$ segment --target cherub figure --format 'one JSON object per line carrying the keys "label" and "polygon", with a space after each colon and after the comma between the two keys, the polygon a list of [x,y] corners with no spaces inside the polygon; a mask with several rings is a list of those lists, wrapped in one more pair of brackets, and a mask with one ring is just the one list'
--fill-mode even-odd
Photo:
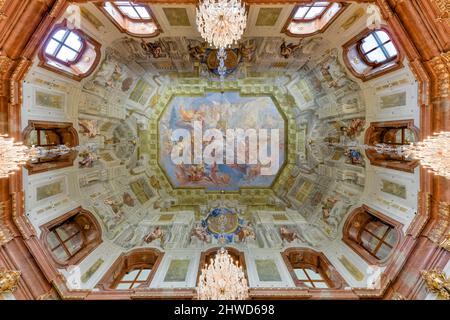
{"label": "cherub figure", "polygon": [[296,45],[292,43],[286,44],[285,40],[280,47],[280,55],[286,59],[289,59],[300,46],[301,46],[302,42],[300,39],[300,42]]}
{"label": "cherub figure", "polygon": [[144,237],[144,241],[147,243],[150,243],[154,241],[159,239],[162,244],[164,241],[165,233],[163,229],[159,226],[158,226],[150,233]]}
{"label": "cherub figure", "polygon": [[301,238],[298,234],[298,233],[292,230],[291,230],[284,226],[280,227],[280,234],[281,238],[284,242],[285,239],[287,242],[291,242],[297,239],[301,240]]}

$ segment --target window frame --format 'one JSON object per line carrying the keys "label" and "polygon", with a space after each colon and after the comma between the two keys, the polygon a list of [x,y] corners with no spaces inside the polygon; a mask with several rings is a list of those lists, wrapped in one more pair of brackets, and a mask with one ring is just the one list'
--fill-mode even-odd
{"label": "window frame", "polygon": [[[39,49],[38,56],[40,60],[38,66],[69,78],[76,81],[80,81],[92,74],[99,64],[101,59],[101,44],[82,30],[78,29],[69,29],[67,20],[63,20],[62,22],[54,25],[48,33]],[[77,34],[84,43],[82,52],[79,56],[77,60],[68,63],[51,55],[46,53],[45,51],[48,44],[51,40],[54,34],[62,29],[66,29]],[[92,63],[89,68],[83,73],[76,72],[72,67],[81,62],[83,58],[91,48],[95,53]],[[51,62],[55,63],[67,68],[68,70],[61,68],[50,63]],[[93,47],[89,48],[89,46]]]}
{"label": "window frame", "polygon": [[[144,264],[140,265],[135,265],[131,266],[128,270],[124,270],[121,274],[117,281],[114,284],[114,285],[113,289],[118,290],[130,290],[139,289],[140,286],[144,284],[149,284],[149,281],[152,277],[153,269],[153,265],[151,268],[147,265]],[[133,281],[124,281],[123,279],[127,274],[137,270],[139,270]],[[144,270],[151,270],[145,280],[138,280],[139,276],[142,272]],[[117,287],[121,284],[129,284],[129,288],[119,288]],[[140,284],[136,287],[134,287],[135,284]]]}
{"label": "window frame", "polygon": [[[399,50],[393,41],[392,37],[386,31],[381,29],[377,29],[369,33],[364,37],[359,40],[356,48],[359,54],[359,58],[363,60],[365,64],[375,68],[382,66],[396,60],[399,54]],[[388,55],[386,49],[383,48],[389,42],[393,44],[397,52],[398,53],[394,56],[387,58],[381,62],[376,62],[370,61],[367,55],[371,52],[376,50],[380,48],[386,58]],[[371,35],[373,35],[377,43],[376,47],[365,53],[362,47],[365,39]],[[381,41],[376,33],[378,31],[384,32],[389,36],[389,40],[385,42],[380,44]]]}
{"label": "window frame", "polygon": [[[306,277],[306,280],[300,279],[297,277],[298,282],[307,287],[310,289],[330,289],[329,284],[327,280],[322,273],[321,269],[317,270],[317,271],[310,267],[304,267],[306,266],[302,267],[293,268],[295,273],[295,270],[302,270]],[[307,270],[311,271],[319,275],[320,276],[320,280],[316,280],[312,279],[307,271]],[[324,283],[326,286],[326,288],[320,288],[315,285],[315,283]],[[305,283],[308,283],[312,286],[310,286]]]}
{"label": "window frame", "polygon": [[[137,4],[145,7],[150,16],[150,19],[142,21],[132,19],[126,15],[115,5],[114,1],[104,1],[102,2],[96,2],[95,4],[100,11],[111,21],[121,33],[124,33],[134,37],[141,38],[153,38],[159,36],[163,32],[160,25],[157,20],[152,10],[148,4],[142,3]],[[122,19],[130,22],[137,23],[151,23],[156,26],[156,30],[151,34],[141,34],[135,33],[131,31],[127,28],[119,23],[107,10],[104,6],[108,3],[121,15]]]}
{"label": "window frame", "polygon": [[[343,236],[342,241],[347,245],[364,260],[369,264],[384,266],[390,261],[403,241],[404,237],[402,231],[403,225],[400,221],[395,220],[380,212],[371,208],[364,204],[360,207],[353,210],[350,214],[345,222],[343,229]],[[389,253],[384,259],[380,259],[370,253],[370,251],[361,244],[360,237],[363,230],[368,222],[373,221],[373,218],[380,221],[384,224],[391,227],[391,232],[396,232],[396,242]],[[364,219],[366,219],[363,225],[358,228],[360,229],[355,229],[354,224],[357,223],[361,223],[357,220],[364,215],[365,215]]]}
{"label": "window frame", "polygon": [[[404,53],[397,38],[389,28],[387,25],[382,25],[375,30],[366,28],[358,34],[342,45],[343,53],[343,60],[345,65],[352,75],[357,78],[362,80],[364,82],[377,78],[386,74],[403,68],[403,63]],[[389,37],[397,51],[397,55],[391,59],[384,61],[381,63],[374,63],[367,60],[364,53],[360,50],[361,41],[374,31],[384,31]],[[362,73],[358,72],[354,67],[348,56],[352,51],[356,51],[356,58],[360,60],[368,69]]]}
{"label": "window frame", "polygon": [[116,8],[117,11],[120,12],[123,18],[126,19],[130,20],[134,22],[143,23],[154,22],[151,9],[148,5],[141,3],[136,4],[131,1],[128,1],[130,5],[136,12],[139,16],[140,16],[139,12],[134,8],[137,7],[142,7],[146,10],[150,17],[147,19],[137,18],[133,18],[128,15],[124,12],[122,10],[119,5],[116,4],[117,1],[110,1],[111,5]]}
{"label": "window frame", "polygon": [[[40,227],[42,231],[41,233],[40,240],[51,259],[55,267],[60,268],[64,268],[70,265],[74,265],[80,263],[85,258],[103,242],[102,237],[102,230],[97,220],[92,213],[84,209],[80,206],[53,220],[45,224]],[[87,221],[90,227],[87,231],[80,227],[83,237],[83,244],[80,250],[79,250],[64,260],[59,260],[53,252],[56,247],[52,248],[49,243],[48,238],[53,231],[66,223],[77,223],[76,219]]]}
{"label": "window frame", "polygon": [[[52,30],[43,45],[42,51],[45,56],[50,60],[56,61],[68,67],[70,67],[80,62],[83,56],[87,49],[87,45],[86,41],[83,36],[78,29],[71,30],[66,27],[60,25],[56,28]],[[67,62],[56,57],[59,53],[63,46],[65,46],[78,53],[75,59]],[[64,44],[68,37],[72,33],[76,34],[79,38],[82,45],[79,52],[68,46]],[[59,44],[58,49],[56,55],[52,55],[46,52],[47,47],[52,40],[56,40]],[[66,34],[64,37],[62,42],[58,40],[54,39],[55,34],[61,30],[65,30]]]}
{"label": "window frame", "polygon": [[313,18],[308,19],[304,18],[299,19],[294,17],[299,9],[303,7],[309,7],[309,8],[303,17],[307,17],[306,16],[313,7],[315,2],[298,4],[294,9],[294,13],[291,19],[290,18],[290,22],[294,22],[298,23],[303,22],[310,22],[312,21],[321,19],[327,12],[331,7],[333,4],[333,2],[323,1],[328,3],[329,4],[325,7],[321,6],[316,6],[318,7],[325,8],[324,11],[317,16]]}
{"label": "window frame", "polygon": [[[361,229],[358,238],[359,242],[360,240],[360,245],[370,254],[375,258],[380,260],[377,256],[377,254],[383,244],[390,248],[391,252],[394,248],[395,247],[385,241],[386,237],[392,232],[395,232],[395,228],[393,226],[389,225],[378,219],[376,220],[368,221]],[[377,220],[382,222],[387,228],[382,237],[381,238],[377,235],[368,230],[367,227],[371,222],[376,222]],[[363,242],[361,239],[364,233],[368,233],[371,236],[377,240],[377,244],[373,250],[369,248],[368,248],[362,244]]]}
{"label": "window frame", "polygon": [[[281,32],[291,37],[298,38],[304,38],[312,36],[319,34],[324,33],[337,18],[345,11],[349,4],[345,2],[336,2],[328,1],[329,5],[320,16],[313,19],[307,20],[296,19],[294,18],[297,11],[301,6],[306,5],[303,3],[296,4],[283,27]],[[340,7],[338,12],[328,21],[319,29],[313,32],[304,34],[292,33],[289,29],[290,23],[309,23],[313,21],[322,19],[334,4],[338,4]]]}
{"label": "window frame", "polygon": [[[49,233],[47,237],[51,235],[49,234],[54,234],[59,243],[58,245],[53,247],[49,247],[53,255],[54,251],[60,247],[62,247],[68,257],[67,260],[71,259],[83,249],[85,245],[86,239],[80,227],[73,220],[73,216],[72,218],[65,221],[60,224],[53,227],[49,230]],[[70,223],[76,226],[77,230],[77,232],[76,232],[70,236],[65,240],[63,240],[57,231],[57,230],[63,226],[68,223]],[[72,254],[68,248],[67,249],[66,242],[67,242],[73,238],[78,235],[79,233],[83,242],[81,246],[78,250],[73,253]]]}

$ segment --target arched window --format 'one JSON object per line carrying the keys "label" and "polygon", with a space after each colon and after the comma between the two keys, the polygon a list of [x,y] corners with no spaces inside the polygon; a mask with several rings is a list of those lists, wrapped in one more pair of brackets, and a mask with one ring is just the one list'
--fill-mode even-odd
{"label": "arched window", "polygon": [[365,30],[361,33],[343,45],[344,51],[344,60],[347,66],[355,76],[365,81],[382,75],[388,72],[396,70],[402,67],[402,61],[401,53],[397,44],[391,33],[386,27],[375,30]]}
{"label": "arched window", "polygon": [[47,155],[28,161],[25,166],[29,174],[33,174],[61,168],[65,167],[72,166],[77,154],[76,150],[71,150],[67,153],[61,154],[54,152],[58,146],[63,145],[69,148],[77,146],[79,142],[78,135],[71,123],[56,122],[36,121],[30,120],[22,135],[24,143],[30,147],[35,146],[48,151]]}
{"label": "arched window", "polygon": [[98,8],[107,16],[122,33],[126,33],[133,36],[140,37],[154,37],[160,34],[160,30],[159,25],[154,17],[150,8],[148,5],[140,3],[135,3],[132,1],[109,1],[97,4]]}
{"label": "arched window", "polygon": [[[371,146],[375,146],[378,144],[386,144],[395,147],[412,143],[417,141],[419,137],[419,130],[414,125],[413,120],[405,120],[401,121],[379,122],[371,123],[365,134],[365,143]],[[409,172],[413,172],[419,162],[416,160],[407,158],[404,156],[393,153],[379,153],[375,150],[366,150],[366,154],[372,165],[384,167]]]}
{"label": "arched window", "polygon": [[59,218],[42,226],[42,240],[58,266],[64,266],[76,264],[84,258],[101,243],[101,230],[96,220],[90,212],[79,207],[73,210]]}
{"label": "arched window", "polygon": [[344,234],[343,241],[347,244],[369,263],[374,264],[378,264],[385,263],[389,258],[400,240],[401,234],[400,230],[402,225],[398,222],[389,218],[382,214],[364,205],[353,212],[347,220],[344,229]]}
{"label": "arched window", "polygon": [[323,254],[310,249],[302,248],[290,248],[282,253],[283,258],[288,268],[295,283],[298,287],[302,287],[306,289],[339,289],[347,285],[344,279],[339,274],[329,261]]}
{"label": "arched window", "polygon": [[62,23],[54,26],[54,27],[47,37],[39,54],[40,60],[40,66],[55,72],[69,77],[75,80],[79,81],[91,74],[99,62],[100,58],[100,44],[82,31],[78,29],[69,29],[67,25],[67,20]]}
{"label": "arched window", "polygon": [[297,37],[301,37],[310,36],[324,31],[343,10],[344,5],[336,2],[321,1],[319,2],[303,3],[296,6],[293,11],[284,28],[283,27],[283,32],[290,36]]}
{"label": "arched window", "polygon": [[100,288],[104,290],[133,290],[145,288],[148,288],[153,277],[164,254],[155,249],[144,248],[146,249],[137,249],[121,255],[113,264],[97,285]]}

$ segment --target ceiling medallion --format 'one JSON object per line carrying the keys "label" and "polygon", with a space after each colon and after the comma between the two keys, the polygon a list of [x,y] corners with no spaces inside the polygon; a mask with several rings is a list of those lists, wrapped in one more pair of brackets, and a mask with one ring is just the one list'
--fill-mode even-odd
{"label": "ceiling medallion", "polygon": [[238,42],[241,38],[246,27],[247,19],[246,11],[245,7],[240,0],[203,0],[196,10],[197,15],[196,20],[198,29],[202,37],[212,46],[217,49],[217,57],[219,61],[219,65],[217,70],[221,81],[223,81],[227,71],[225,64],[227,57],[227,53],[225,49]]}

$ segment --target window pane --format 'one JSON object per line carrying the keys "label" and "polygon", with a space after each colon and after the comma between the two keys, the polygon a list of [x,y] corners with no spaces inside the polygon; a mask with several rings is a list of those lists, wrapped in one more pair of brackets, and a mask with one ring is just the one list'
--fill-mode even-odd
{"label": "window pane", "polygon": [[397,51],[393,43],[391,42],[390,42],[386,44],[385,43],[384,47],[388,53],[389,55],[389,57],[393,57],[397,55]]}
{"label": "window pane", "polygon": [[410,129],[405,129],[405,143],[410,144],[408,143],[415,142],[415,136],[412,130]]}
{"label": "window pane", "polygon": [[304,283],[303,281],[303,284],[309,287],[313,288],[313,286],[309,281],[305,281]]}
{"label": "window pane", "polygon": [[324,7],[312,7],[308,13],[306,14],[305,19],[313,19],[319,16],[325,9]]}
{"label": "window pane", "polygon": [[59,52],[56,57],[57,58],[65,62],[70,62],[75,60],[78,54],[77,52],[65,46],[63,46]]}
{"label": "window pane", "polygon": [[364,248],[370,252],[373,252],[378,244],[379,242],[380,241],[368,233],[364,231],[363,231],[361,235],[361,239],[362,245]]}
{"label": "window pane", "polygon": [[51,249],[55,249],[59,244],[60,246],[60,242],[54,232],[52,232],[48,234],[47,240],[48,244]]}
{"label": "window pane", "polygon": [[62,30],[60,30],[55,33],[52,37],[54,39],[59,40],[57,41],[62,41],[64,37],[68,31],[69,30],[64,29]]}
{"label": "window pane", "polygon": [[316,2],[312,5],[316,6],[320,6],[325,7],[329,5],[329,2]]}
{"label": "window pane", "polygon": [[380,63],[386,60],[386,58],[384,54],[380,48],[377,49],[367,54],[367,59],[368,57],[369,61],[376,63]]}
{"label": "window pane", "polygon": [[389,247],[383,244],[382,244],[377,253],[376,252],[376,257],[381,260],[387,258],[391,250]]}
{"label": "window pane", "polygon": [[320,274],[310,269],[308,269],[304,271],[307,272],[307,273],[311,280],[322,280],[322,278]]}
{"label": "window pane", "polygon": [[296,275],[299,280],[307,280],[307,277],[304,272],[303,269],[294,269],[294,271]]}
{"label": "window pane", "polygon": [[58,260],[62,261],[66,261],[69,257],[63,248],[63,247],[59,246],[61,247],[59,247],[53,251],[53,253]]}
{"label": "window pane", "polygon": [[389,227],[383,223],[379,221],[373,221],[375,222],[371,222],[366,225],[365,229],[369,231],[373,234],[381,239]]}
{"label": "window pane", "polygon": [[317,288],[324,289],[328,288],[328,284],[327,286],[326,282],[314,282],[315,287]]}
{"label": "window pane", "polygon": [[65,245],[68,250],[72,256],[73,255],[75,254],[82,248],[83,244],[83,240],[81,235],[80,233],[76,235],[69,240],[65,242]]}
{"label": "window pane", "polygon": [[138,269],[136,270],[131,271],[123,276],[122,281],[134,281],[136,277],[140,270]]}
{"label": "window pane", "polygon": [[386,236],[384,240],[384,242],[393,247],[397,241],[397,232],[396,234],[395,230],[391,229],[387,235]]}
{"label": "window pane", "polygon": [[142,19],[150,19],[150,16],[146,8],[138,6],[139,7],[135,7],[135,8],[139,15]]}
{"label": "window pane", "polygon": [[138,279],[136,280],[141,281],[146,281],[148,278],[150,274],[151,270],[152,269],[143,269],[139,275]]}
{"label": "window pane", "polygon": [[40,130],[39,134],[40,136],[40,145],[44,145],[48,144],[47,141],[47,137],[46,130]]}
{"label": "window pane", "polygon": [[67,222],[69,223],[66,223],[57,228],[56,231],[61,239],[63,241],[67,240],[69,237],[73,235],[79,231],[78,227],[73,223]]}
{"label": "window pane", "polygon": [[390,38],[386,32],[382,31],[376,31],[376,33],[378,37],[381,41],[381,43],[384,43],[391,39]]}
{"label": "window pane", "polygon": [[80,38],[76,33],[72,32],[70,34],[64,43],[67,46],[79,52],[82,46],[82,43]]}
{"label": "window pane", "polygon": [[138,282],[136,283],[134,283],[131,287],[131,289],[134,289],[139,287],[143,284]]}
{"label": "window pane", "polygon": [[294,19],[303,19],[305,15],[309,8],[310,7],[299,7],[297,11],[294,16]]}
{"label": "window pane", "polygon": [[117,289],[121,290],[125,290],[130,289],[130,287],[131,283],[119,283],[116,288]]}
{"label": "window pane", "polygon": [[373,49],[378,46],[378,42],[377,44],[376,40],[372,34],[371,33],[368,37],[364,38],[364,39],[362,43],[362,48],[363,52],[367,52]]}
{"label": "window pane", "polygon": [[139,19],[139,15],[137,13],[134,9],[133,7],[127,6],[119,6],[120,10],[126,15],[131,18],[138,19]]}
{"label": "window pane", "polygon": [[58,48],[59,44],[58,42],[52,39],[47,45],[45,49],[45,51],[47,54],[54,55],[56,54],[56,49]]}

